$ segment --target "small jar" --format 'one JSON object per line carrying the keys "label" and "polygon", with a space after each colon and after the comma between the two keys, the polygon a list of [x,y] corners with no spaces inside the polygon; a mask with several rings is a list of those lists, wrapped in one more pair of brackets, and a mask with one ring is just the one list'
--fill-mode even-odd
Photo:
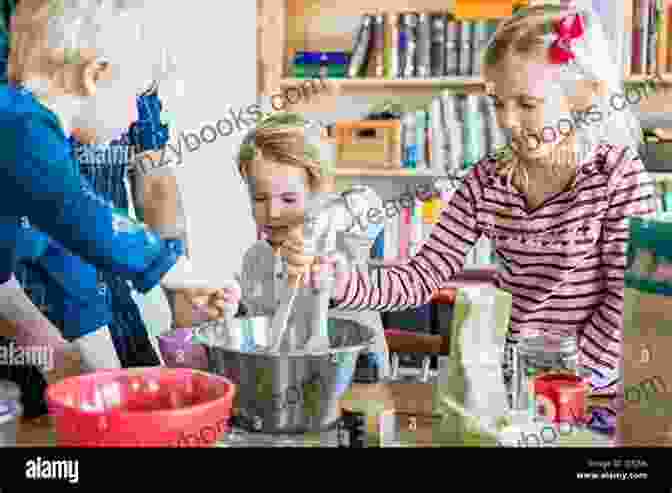
{"label": "small jar", "polygon": [[512,346],[511,390],[512,396],[512,408],[518,411],[529,410],[534,415],[535,404],[534,391],[532,386],[535,378],[543,374],[552,373],[566,373],[582,377],[578,362],[578,345],[575,337],[538,336],[524,339]]}
{"label": "small jar", "polygon": [[21,397],[21,392],[18,386],[12,382],[0,380],[0,447],[16,447],[17,443],[17,434],[18,420],[22,414]]}

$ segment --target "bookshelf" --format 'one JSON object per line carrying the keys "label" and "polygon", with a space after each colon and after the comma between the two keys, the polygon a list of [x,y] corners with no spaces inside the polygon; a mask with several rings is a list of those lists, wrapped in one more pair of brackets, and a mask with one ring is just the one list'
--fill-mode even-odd
{"label": "bookshelf", "polygon": [[[298,87],[307,80],[292,76],[291,63],[297,51],[351,51],[353,47],[353,34],[363,14],[418,12],[449,13],[454,11],[454,0],[257,0],[258,9],[257,44],[258,68],[258,92],[260,101],[264,101],[290,87]],[[327,90],[295,104],[287,104],[286,109],[308,114],[342,114],[343,108],[363,99],[373,103],[394,98],[426,104],[444,88],[456,94],[483,94],[485,87],[483,79],[479,76],[399,79],[387,78],[327,78]],[[424,182],[441,177],[439,173],[402,169],[375,169],[353,165],[347,168],[337,165],[335,171],[338,189],[356,182],[373,186],[384,199],[393,199],[416,182]],[[664,69],[662,76],[664,81],[656,91],[645,98],[637,105],[641,114],[672,113],[672,72]],[[613,0],[619,4],[624,1],[624,15],[619,13],[615,18],[623,19],[624,31],[632,32],[635,0]],[[630,63],[624,63],[624,79],[626,83],[643,83],[649,75],[632,72]],[[672,0],[665,0],[665,24],[669,25]],[[657,54],[665,60],[672,59],[672,45],[669,54],[659,45]],[[670,181],[672,174],[654,173],[656,181]],[[548,3],[536,0],[509,2],[512,3]],[[625,36],[619,49],[632,41]],[[672,39],[666,31],[664,38],[669,45]],[[602,0],[611,6],[611,0]],[[491,2],[503,0],[481,0]]]}

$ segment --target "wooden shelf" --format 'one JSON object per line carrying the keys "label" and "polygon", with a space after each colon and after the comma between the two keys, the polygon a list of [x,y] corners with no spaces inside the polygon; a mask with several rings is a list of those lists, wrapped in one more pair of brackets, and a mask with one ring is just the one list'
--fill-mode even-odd
{"label": "wooden shelf", "polygon": [[430,171],[409,169],[387,169],[365,168],[336,168],[334,171],[336,177],[393,177],[426,178],[446,178],[446,174],[438,174]]}
{"label": "wooden shelf", "polygon": [[[452,88],[464,86],[483,86],[485,82],[482,77],[468,77],[453,77],[424,79],[420,78],[414,79],[379,79],[375,78],[333,79],[324,79],[330,84],[336,85],[343,89],[361,88],[365,89],[370,88],[397,88],[401,89],[406,88],[426,88],[431,89]],[[284,78],[281,82],[282,87],[294,87],[299,86],[312,79]]]}
{"label": "wooden shelf", "polygon": [[629,76],[625,78],[625,83],[630,83],[643,82],[647,80],[651,80],[667,85],[672,85],[672,73],[662,74],[662,82],[658,79],[652,79],[653,75],[638,74],[634,74]]}

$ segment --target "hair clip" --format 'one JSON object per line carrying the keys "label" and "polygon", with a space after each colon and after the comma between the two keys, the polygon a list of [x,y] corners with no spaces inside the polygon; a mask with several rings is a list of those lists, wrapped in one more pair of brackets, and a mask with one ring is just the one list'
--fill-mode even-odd
{"label": "hair clip", "polygon": [[553,32],[556,36],[549,49],[549,56],[552,64],[565,64],[575,59],[575,55],[572,49],[572,41],[581,38],[585,32],[585,27],[583,17],[579,14],[573,14],[562,19],[553,24]]}

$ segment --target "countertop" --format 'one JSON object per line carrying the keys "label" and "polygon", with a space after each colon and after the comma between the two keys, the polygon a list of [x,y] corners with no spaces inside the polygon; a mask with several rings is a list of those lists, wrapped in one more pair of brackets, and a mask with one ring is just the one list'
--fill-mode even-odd
{"label": "countertop", "polygon": [[[389,383],[371,385],[353,384],[347,398],[342,403],[342,408],[349,408],[350,399],[359,400],[376,401],[387,410],[394,411],[397,417],[400,429],[405,430],[411,428],[411,422],[414,430],[414,440],[419,447],[425,447],[432,446],[432,427],[437,417],[432,415],[432,396],[433,388],[431,383],[415,383],[393,382]],[[19,425],[17,437],[17,446],[24,447],[55,446],[55,436],[50,417],[46,416],[33,420],[22,420]],[[591,402],[605,402],[603,398],[591,398]]]}

